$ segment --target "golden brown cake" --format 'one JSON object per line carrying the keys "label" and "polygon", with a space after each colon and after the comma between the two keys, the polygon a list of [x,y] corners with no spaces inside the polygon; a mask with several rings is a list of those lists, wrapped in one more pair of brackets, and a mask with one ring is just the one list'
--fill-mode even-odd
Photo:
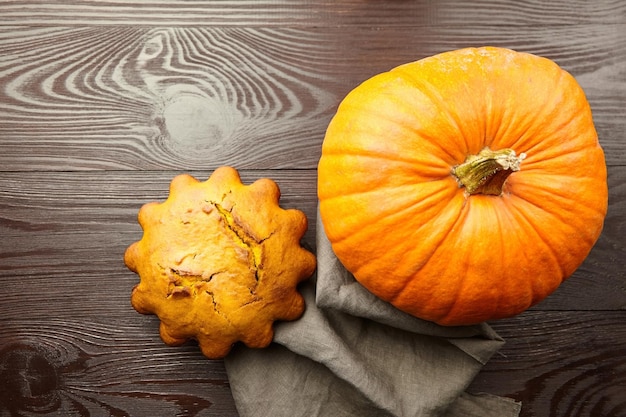
{"label": "golden brown cake", "polygon": [[171,183],[169,196],[164,203],[147,203],[140,209],[138,219],[143,229],[143,238],[127,248],[124,259],[128,268],[139,275],[140,283],[134,287],[131,297],[132,306],[140,313],[157,315],[161,319],[160,336],[167,345],[179,345],[190,339],[197,340],[204,355],[210,358],[223,358],[237,341],[256,348],[266,347],[273,340],[273,322],[277,320],[295,320],[304,312],[304,302],[296,287],[298,283],[311,276],[316,266],[315,256],[300,246],[300,241],[307,228],[307,219],[303,212],[294,209],[284,210],[279,205],[280,191],[275,182],[269,179],[261,179],[250,185],[242,184],[238,172],[231,167],[223,167],[216,170],[207,181],[201,182],[189,175],[178,175]]}

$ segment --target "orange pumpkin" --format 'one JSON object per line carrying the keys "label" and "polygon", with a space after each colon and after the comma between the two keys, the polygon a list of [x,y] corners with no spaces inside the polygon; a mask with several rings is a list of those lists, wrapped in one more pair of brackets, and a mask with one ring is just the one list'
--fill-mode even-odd
{"label": "orange pumpkin", "polygon": [[337,257],[364,287],[404,312],[444,325],[463,325],[516,315],[548,296],[582,264],[601,233],[608,200],[605,162],[584,93],[573,77],[549,59],[495,47],[454,50],[398,67],[367,80],[345,96],[327,130],[318,169],[318,191],[322,224]]}

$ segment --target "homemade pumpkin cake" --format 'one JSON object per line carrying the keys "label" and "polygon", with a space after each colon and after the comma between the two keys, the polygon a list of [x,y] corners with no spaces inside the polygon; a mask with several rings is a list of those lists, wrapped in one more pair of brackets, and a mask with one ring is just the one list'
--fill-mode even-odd
{"label": "homemade pumpkin cake", "polygon": [[207,181],[201,182],[189,175],[179,175],[171,181],[169,197],[164,203],[146,203],[139,211],[138,220],[143,230],[143,238],[129,246],[124,255],[125,264],[141,278],[132,291],[131,304],[139,313],[155,314],[160,318],[160,336],[167,345],[179,345],[191,339],[196,339],[204,355],[210,358],[223,358],[239,340],[250,347],[261,348],[267,346],[273,338],[273,322],[277,320],[295,320],[304,312],[304,300],[295,286],[311,276],[316,266],[315,256],[300,246],[300,241],[307,228],[307,219],[303,212],[294,209],[284,210],[279,205],[280,191],[275,182],[269,179],[260,179],[250,185],[242,184],[238,172],[229,166],[216,169]]}

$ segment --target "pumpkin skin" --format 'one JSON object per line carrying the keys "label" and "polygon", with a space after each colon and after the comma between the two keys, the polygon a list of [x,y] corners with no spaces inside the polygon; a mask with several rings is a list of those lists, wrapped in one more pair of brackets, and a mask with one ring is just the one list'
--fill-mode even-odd
{"label": "pumpkin skin", "polygon": [[[517,315],[548,296],[581,265],[600,235],[607,209],[608,195],[605,158],[594,127],[590,108],[584,93],[573,77],[549,59],[501,48],[485,47],[450,51],[401,66],[368,79],[346,96],[327,128],[318,169],[318,190],[320,214],[324,229],[338,259],[366,289],[408,314],[443,325],[466,325]],[[525,158],[495,194],[470,193],[455,175],[455,168],[486,148],[492,150],[510,149]]]}

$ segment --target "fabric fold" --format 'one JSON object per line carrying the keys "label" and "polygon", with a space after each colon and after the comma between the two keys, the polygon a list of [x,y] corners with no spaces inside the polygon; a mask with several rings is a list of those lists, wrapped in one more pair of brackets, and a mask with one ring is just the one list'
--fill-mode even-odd
{"label": "fabric fold", "polygon": [[345,416],[372,417],[514,417],[519,415],[521,405],[510,399],[489,395],[471,395],[464,392],[482,367],[504,342],[487,324],[472,326],[444,327],[408,315],[374,296],[358,283],[337,260],[318,220],[317,229],[317,247],[318,269],[315,276],[300,287],[308,307],[301,319],[291,322],[276,323],[274,341],[269,348],[258,350],[237,346],[225,360],[226,367],[235,403],[241,417],[341,417]]}

